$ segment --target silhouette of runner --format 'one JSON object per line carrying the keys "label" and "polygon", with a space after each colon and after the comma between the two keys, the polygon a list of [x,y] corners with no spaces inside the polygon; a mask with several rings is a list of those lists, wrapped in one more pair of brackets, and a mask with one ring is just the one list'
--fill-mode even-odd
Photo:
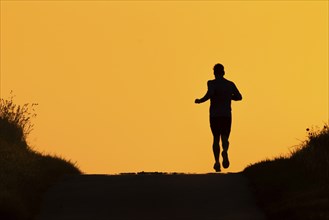
{"label": "silhouette of runner", "polygon": [[210,99],[210,125],[213,136],[213,150],[215,161],[214,168],[216,172],[221,172],[221,167],[219,161],[220,147],[219,143],[221,138],[223,151],[222,152],[222,159],[223,157],[222,165],[225,169],[229,167],[228,151],[229,145],[229,141],[228,141],[231,129],[232,116],[231,113],[231,100],[237,101],[242,100],[242,96],[237,88],[234,83],[224,78],[225,73],[223,64],[216,64],[213,69],[214,70],[215,80],[209,80],[207,84],[208,88],[207,92],[203,98],[194,100],[196,104],[202,103]]}

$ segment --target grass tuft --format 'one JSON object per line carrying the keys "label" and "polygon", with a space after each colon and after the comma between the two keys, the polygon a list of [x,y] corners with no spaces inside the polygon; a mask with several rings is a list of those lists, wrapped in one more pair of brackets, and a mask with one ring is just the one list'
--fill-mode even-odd
{"label": "grass tuft", "polygon": [[267,214],[269,219],[292,220],[309,220],[313,219],[320,220],[329,219],[329,129],[327,125],[321,130],[313,130],[307,129],[308,133],[308,139],[291,152],[290,156],[276,158],[269,160],[262,161],[247,167],[244,172],[250,179],[256,196],[260,205]]}
{"label": "grass tuft", "polygon": [[21,106],[14,103],[14,96],[11,91],[11,97],[8,99],[0,99],[0,138],[8,141],[12,143],[17,143],[21,142],[26,143],[26,139],[29,134],[33,129],[34,124],[30,121],[35,117],[36,117],[35,108],[38,104],[34,103],[31,104],[27,103]]}

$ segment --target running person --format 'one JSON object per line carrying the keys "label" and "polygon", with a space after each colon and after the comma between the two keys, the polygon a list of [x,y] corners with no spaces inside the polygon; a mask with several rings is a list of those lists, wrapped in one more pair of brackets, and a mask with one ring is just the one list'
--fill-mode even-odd
{"label": "running person", "polygon": [[210,99],[210,125],[213,136],[213,152],[215,160],[214,168],[216,172],[220,172],[221,168],[219,160],[220,151],[220,147],[219,143],[221,138],[222,144],[222,159],[223,157],[222,165],[224,168],[228,168],[230,164],[229,163],[228,155],[229,141],[228,141],[231,129],[232,116],[231,113],[231,100],[237,101],[242,100],[242,96],[237,88],[234,83],[224,78],[225,73],[223,64],[217,64],[213,67],[215,79],[213,80],[209,80],[207,84],[208,86],[208,90],[204,97],[200,99],[196,99],[195,102],[196,104],[202,103]]}

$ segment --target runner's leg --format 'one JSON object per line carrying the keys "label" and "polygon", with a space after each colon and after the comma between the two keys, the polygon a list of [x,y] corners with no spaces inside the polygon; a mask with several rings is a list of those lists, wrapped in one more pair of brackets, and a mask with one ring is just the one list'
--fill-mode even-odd
{"label": "runner's leg", "polygon": [[229,138],[231,130],[231,124],[232,120],[231,117],[221,117],[220,120],[220,134],[222,143],[223,151],[228,151],[229,145]]}
{"label": "runner's leg", "polygon": [[223,150],[222,153],[223,160],[222,164],[224,168],[228,168],[230,164],[229,161],[228,157],[229,141],[229,137],[231,129],[231,117],[222,117],[221,120],[221,137]]}
{"label": "runner's leg", "polygon": [[221,135],[222,144],[223,150],[224,151],[228,151],[229,146],[229,142],[228,137],[227,135]]}
{"label": "runner's leg", "polygon": [[220,139],[219,135],[217,136],[218,135],[214,136],[213,137],[213,152],[216,164],[217,163],[219,163],[220,145],[219,147],[219,143]]}
{"label": "runner's leg", "polygon": [[220,146],[219,144],[220,140],[219,125],[218,118],[216,117],[210,117],[210,125],[213,136],[213,145],[212,145],[215,162],[214,166],[213,168],[217,171],[215,172],[220,172],[220,165],[219,160],[220,150]]}

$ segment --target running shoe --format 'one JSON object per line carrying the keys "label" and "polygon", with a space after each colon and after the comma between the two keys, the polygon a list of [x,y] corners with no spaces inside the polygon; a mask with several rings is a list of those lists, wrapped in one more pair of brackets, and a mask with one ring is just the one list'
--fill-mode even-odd
{"label": "running shoe", "polygon": [[214,168],[216,172],[220,172],[221,171],[220,164],[221,163],[216,162],[213,167]]}

